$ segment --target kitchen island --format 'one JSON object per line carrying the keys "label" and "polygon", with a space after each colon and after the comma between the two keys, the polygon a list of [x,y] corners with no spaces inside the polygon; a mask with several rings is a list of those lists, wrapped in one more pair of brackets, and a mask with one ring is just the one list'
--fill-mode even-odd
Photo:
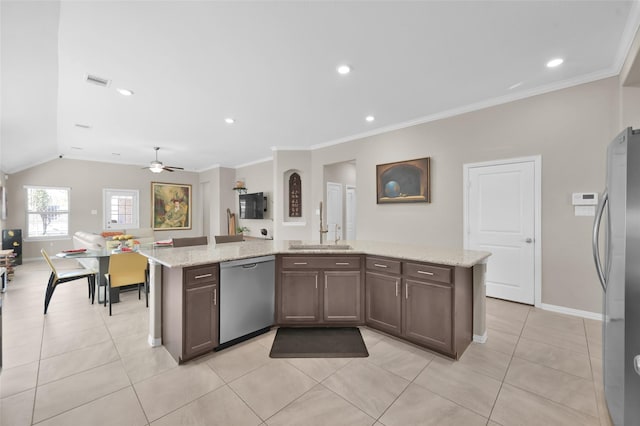
{"label": "kitchen island", "polygon": [[[349,250],[328,244],[319,248],[296,241],[270,240],[253,240],[243,242],[179,248],[157,247],[144,247],[139,252],[149,258],[150,268],[150,299],[149,344],[153,346],[162,345],[163,295],[170,289],[182,288],[181,277],[185,278],[188,271],[229,261],[275,255],[283,258],[293,256],[316,257],[329,256],[359,256],[363,259],[375,258],[388,259],[402,263],[407,271],[420,265],[432,266],[436,272],[458,271],[467,272],[469,287],[472,291],[472,318],[473,340],[483,343],[486,339],[485,302],[485,280],[486,262],[490,252],[442,248],[406,244],[370,241],[342,241],[340,246],[349,245]],[[212,299],[217,303],[216,282],[211,282]],[[434,272],[414,270],[419,273],[433,276]],[[290,248],[291,244],[311,248],[299,249]],[[180,299],[175,302],[184,305],[184,301]],[[165,309],[170,301],[165,299]],[[455,308],[452,315],[456,315]],[[396,283],[396,296],[398,292]]]}

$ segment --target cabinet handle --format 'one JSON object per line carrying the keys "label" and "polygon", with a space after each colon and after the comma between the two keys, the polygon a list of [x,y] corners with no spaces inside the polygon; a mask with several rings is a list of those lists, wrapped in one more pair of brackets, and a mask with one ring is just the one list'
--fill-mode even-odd
{"label": "cabinet handle", "polygon": [[395,282],[396,297],[400,296],[399,295],[399,282],[397,279]]}
{"label": "cabinet handle", "polygon": [[430,272],[418,270],[417,272],[420,274],[429,275],[429,276],[433,276],[436,275],[432,272]]}
{"label": "cabinet handle", "polygon": [[350,263],[348,262],[337,262],[334,264],[339,265],[350,265]]}
{"label": "cabinet handle", "polygon": [[318,286],[318,277],[316,274],[315,279],[315,287],[317,290]]}
{"label": "cabinet handle", "polygon": [[408,299],[408,285],[405,285],[405,298]]}
{"label": "cabinet handle", "polygon": [[294,262],[294,265],[306,265],[309,263],[305,262]]}
{"label": "cabinet handle", "polygon": [[375,268],[376,267],[383,268],[388,268],[388,266],[387,265],[374,263]]}
{"label": "cabinet handle", "polygon": [[211,277],[214,274],[209,273],[207,274],[199,275],[195,276],[195,279],[199,279]]}
{"label": "cabinet handle", "polygon": [[217,305],[217,289],[214,288],[213,301],[214,306]]}

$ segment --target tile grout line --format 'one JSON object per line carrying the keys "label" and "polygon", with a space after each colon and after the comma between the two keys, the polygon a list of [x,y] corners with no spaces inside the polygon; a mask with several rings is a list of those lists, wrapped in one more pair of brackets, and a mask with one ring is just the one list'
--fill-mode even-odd
{"label": "tile grout line", "polygon": [[[507,383],[507,384],[530,394],[534,395],[547,401],[553,404],[569,410],[592,418],[598,420],[598,423],[600,423],[600,417],[597,418],[589,414],[554,400],[550,399],[545,396],[532,391],[521,387],[515,384]],[[520,359],[533,364],[540,365],[547,368],[566,374],[570,375],[579,379],[590,381],[583,377],[572,374],[565,371],[561,370],[551,367],[516,356],[514,349],[514,353],[507,369],[507,372],[514,358]],[[593,372],[592,377],[591,383],[596,383],[593,379]],[[498,396],[502,388],[502,384],[500,390],[498,393]],[[520,338],[519,337],[516,347],[519,342]],[[505,380],[506,378],[506,372],[505,374]],[[503,379],[503,385],[505,382]],[[489,419],[492,421],[496,421]],[[493,407],[492,412],[493,414]],[[495,408],[495,402],[494,405]]]}
{"label": "tile grout line", "polygon": [[[585,322],[583,318],[583,322],[585,330],[585,334],[587,337],[587,344],[589,356],[590,368],[594,393],[597,412],[598,412],[598,422],[602,425],[604,420],[606,423],[606,417],[609,416],[608,409],[606,406],[606,398],[605,401],[605,408],[607,408],[607,412],[603,412],[601,405],[598,400],[599,400],[598,391],[599,384],[596,384],[594,370],[591,353],[591,348],[588,341],[588,337],[586,321]],[[604,387],[603,389],[603,398],[604,396]],[[604,375],[604,368],[603,373]]]}
{"label": "tile grout line", "polygon": [[503,379],[501,381],[500,386],[496,395],[496,397],[492,406],[488,417],[488,421],[495,421],[492,418],[493,413],[506,379],[514,357],[523,332],[530,314],[531,308],[527,309],[527,314],[523,323],[523,325],[514,348],[514,350],[510,358],[509,362],[505,371]]}

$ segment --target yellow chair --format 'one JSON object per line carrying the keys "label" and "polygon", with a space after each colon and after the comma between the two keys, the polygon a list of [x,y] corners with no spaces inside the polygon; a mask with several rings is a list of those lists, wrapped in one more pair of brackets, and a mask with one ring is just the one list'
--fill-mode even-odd
{"label": "yellow chair", "polygon": [[[129,253],[112,254],[109,259],[109,271],[105,276],[108,284],[109,306],[109,315],[112,316],[111,289],[117,287],[138,284],[138,295],[140,300],[140,284],[144,285],[144,289],[146,300],[146,305],[148,308],[148,289],[147,258],[135,252]],[[106,297],[103,305],[106,306]]]}
{"label": "yellow chair", "polygon": [[50,258],[44,249],[41,249],[41,253],[48,264],[52,272],[49,278],[45,295],[44,308],[44,314],[47,314],[48,307],[53,294],[58,284],[59,284],[83,278],[87,278],[88,282],[89,297],[93,305],[95,297],[95,284],[97,271],[90,269],[83,268],[83,269],[67,271],[60,273],[58,273]]}

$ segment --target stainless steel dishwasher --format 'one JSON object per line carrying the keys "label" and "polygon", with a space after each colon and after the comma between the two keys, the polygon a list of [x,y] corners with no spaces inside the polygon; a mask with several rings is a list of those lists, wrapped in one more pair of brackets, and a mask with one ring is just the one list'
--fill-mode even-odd
{"label": "stainless steel dishwasher", "polygon": [[220,263],[219,304],[220,320],[219,349],[226,347],[269,330],[274,323],[275,306],[275,256],[265,256],[261,257]]}

